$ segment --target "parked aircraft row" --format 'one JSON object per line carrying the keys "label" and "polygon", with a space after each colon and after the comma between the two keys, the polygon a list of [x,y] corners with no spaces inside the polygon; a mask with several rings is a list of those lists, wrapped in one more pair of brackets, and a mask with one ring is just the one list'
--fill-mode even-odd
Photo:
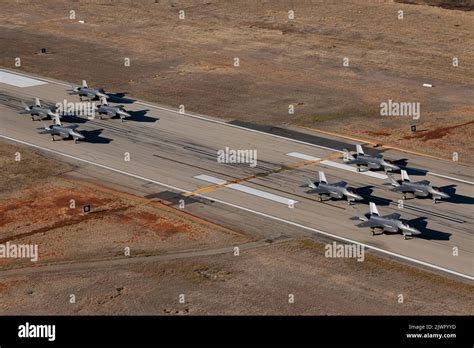
{"label": "parked aircraft row", "polygon": [[[22,102],[24,109],[18,113],[23,114],[30,114],[33,121],[35,120],[35,117],[41,121],[48,118],[53,119],[53,124],[49,126],[45,126],[45,129],[40,132],[42,134],[51,134],[53,142],[55,140],[54,136],[56,135],[64,139],[72,138],[76,142],[85,138],[77,129],[79,126],[74,124],[66,126],[62,125],[60,120],[61,116],[57,111],[52,109],[49,107],[41,105],[39,98],[35,98],[35,103],[29,106],[24,102]],[[124,108],[122,105],[109,105],[107,101],[109,97],[102,88],[89,88],[86,81],[82,80],[82,86],[72,87],[69,94],[72,95],[78,94],[82,102],[85,97],[91,100],[97,97],[100,101],[100,105],[95,107],[92,111],[93,115],[97,115],[100,120],[105,116],[112,118],[113,117],[119,117],[123,123],[124,118],[131,117],[131,115]]]}
{"label": "parked aircraft row", "polygon": [[[352,154],[345,148],[343,160],[346,164],[356,164],[357,171],[366,170],[384,170],[392,186],[392,191],[402,193],[402,198],[413,197],[432,197],[434,202],[438,200],[450,198],[448,194],[433,186],[426,180],[415,182],[411,181],[406,171],[385,158],[380,153],[374,156],[365,154],[361,145],[356,144],[356,153]],[[358,214],[358,218],[363,221],[357,227],[370,227],[373,236],[378,229],[384,232],[401,232],[405,240],[409,236],[418,235],[422,233],[405,220],[401,219],[401,215],[397,213],[381,216],[374,202],[369,202],[370,212],[363,214]],[[41,130],[40,134],[50,134],[54,142],[56,135],[64,139],[71,138],[76,142],[85,138],[77,129],[78,125],[74,124],[63,126],[58,112],[48,107],[41,105],[39,98],[35,98],[35,104],[29,106],[22,102],[24,109],[20,114],[30,114],[33,121],[36,117],[41,121],[49,117],[53,120],[53,124]],[[320,201],[331,199],[346,199],[350,205],[356,201],[360,201],[364,199],[356,190],[348,186],[347,182],[343,181],[331,183],[327,180],[324,172],[319,171],[319,181],[310,181],[304,186],[310,189],[307,193],[316,193]],[[102,88],[90,88],[84,79],[81,86],[72,87],[68,94],[79,95],[81,101],[85,98],[92,100],[96,98],[100,100],[100,105],[94,108],[93,112],[101,120],[103,116],[118,117],[122,120],[131,116],[121,105],[112,106],[107,103],[108,96]],[[401,180],[396,180],[389,172],[401,171]]]}
{"label": "parked aircraft row", "polygon": [[[431,196],[434,203],[441,199],[449,199],[450,196],[436,187],[432,186],[428,180],[424,180],[416,182],[412,182],[409,177],[406,170],[400,168],[391,162],[384,159],[382,154],[371,156],[364,153],[360,144],[356,145],[357,154],[353,155],[347,150],[344,150],[344,162],[347,164],[357,164],[357,171],[361,171],[361,167],[365,167],[366,170],[377,169],[384,169],[389,180],[389,184],[394,187],[390,191],[402,193],[402,199]],[[370,227],[373,236],[377,229],[383,232],[401,232],[405,240],[409,236],[418,235],[422,233],[408,222],[408,221],[401,219],[401,215],[397,213],[382,216],[381,217],[374,202],[370,202],[370,213],[359,214],[359,219],[365,221],[357,226],[360,227]],[[332,183],[328,181],[324,172],[319,170],[319,180],[315,181],[311,180],[306,184],[301,187],[309,187],[308,194],[317,194],[319,201],[335,199],[346,199],[349,204],[365,199],[354,188],[348,187],[347,182],[343,181]],[[388,171],[393,172],[400,169],[401,175],[401,180],[396,180]]]}

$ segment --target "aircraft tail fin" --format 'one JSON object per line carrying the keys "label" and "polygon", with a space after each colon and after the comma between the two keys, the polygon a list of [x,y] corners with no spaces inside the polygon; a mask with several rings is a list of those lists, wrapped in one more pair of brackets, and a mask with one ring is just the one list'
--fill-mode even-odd
{"label": "aircraft tail fin", "polygon": [[319,171],[319,180],[320,182],[325,183],[327,184],[328,182],[326,178],[325,173],[323,171]]}
{"label": "aircraft tail fin", "polygon": [[344,154],[343,161],[347,162],[348,161],[355,159],[354,157],[347,149],[343,149]]}
{"label": "aircraft tail fin", "polygon": [[82,87],[84,88],[88,88],[88,86],[86,80],[82,80]]}
{"label": "aircraft tail fin", "polygon": [[316,185],[310,180],[308,180],[308,187],[312,189],[315,189],[316,187]]}
{"label": "aircraft tail fin", "polygon": [[53,114],[52,116],[53,122],[55,125],[61,126],[62,125],[61,123],[59,114],[55,113],[57,114]]}
{"label": "aircraft tail fin", "polygon": [[356,150],[357,154],[362,155],[364,155],[364,152],[361,145],[360,144],[356,144]]}
{"label": "aircraft tail fin", "polygon": [[102,105],[108,105],[107,100],[105,97],[100,97],[101,106]]}
{"label": "aircraft tail fin", "polygon": [[35,106],[41,107],[41,104],[39,98],[35,98]]}
{"label": "aircraft tail fin", "polygon": [[402,178],[403,181],[410,182],[410,179],[406,171],[407,170],[401,170],[401,174]]}
{"label": "aircraft tail fin", "polygon": [[369,204],[370,210],[370,214],[373,215],[380,216],[380,215],[376,206],[375,203],[371,202]]}
{"label": "aircraft tail fin", "polygon": [[396,180],[395,180],[393,176],[388,173],[387,172],[387,176],[390,181],[392,185],[392,186],[396,187],[400,186],[399,182]]}

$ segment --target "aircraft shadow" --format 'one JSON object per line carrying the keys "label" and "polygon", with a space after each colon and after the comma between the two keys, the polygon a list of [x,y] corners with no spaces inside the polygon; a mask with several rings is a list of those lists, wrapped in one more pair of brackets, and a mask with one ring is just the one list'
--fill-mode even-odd
{"label": "aircraft shadow", "polygon": [[97,144],[107,144],[113,141],[113,139],[107,138],[100,135],[102,133],[103,129],[97,129],[88,131],[84,130],[80,131],[81,134],[84,135],[85,139],[81,141],[85,142]]}
{"label": "aircraft shadow", "polygon": [[145,110],[133,111],[128,111],[128,113],[132,116],[127,118],[126,117],[125,121],[144,122],[153,123],[159,120],[159,118],[157,118],[151,117],[146,115],[149,110]]}
{"label": "aircraft shadow", "polygon": [[359,201],[356,203],[367,205],[371,202],[375,202],[377,206],[389,206],[392,200],[381,197],[373,195],[371,193],[361,193],[359,194],[363,197],[363,201]]}
{"label": "aircraft shadow", "polygon": [[400,165],[399,167],[407,172],[408,175],[421,176],[426,176],[428,172],[427,170],[411,167],[407,167],[403,165]]}
{"label": "aircraft shadow", "polygon": [[117,103],[131,104],[135,102],[136,101],[135,99],[127,98],[125,97],[127,93],[125,92],[120,92],[118,93],[106,93],[109,97],[108,102]]}
{"label": "aircraft shadow", "polygon": [[408,160],[405,158],[402,159],[392,160],[392,163],[400,167],[406,167],[408,163]]}
{"label": "aircraft shadow", "polygon": [[369,185],[365,186],[356,188],[352,188],[356,193],[362,196],[370,196],[373,192],[373,187],[372,185]]}
{"label": "aircraft shadow", "polygon": [[431,229],[427,227],[428,222],[426,221],[426,217],[421,217],[410,220],[409,219],[409,223],[419,230],[422,234],[415,237],[418,238],[428,240],[449,240],[451,235],[451,233],[444,232],[436,230]]}
{"label": "aircraft shadow", "polygon": [[61,121],[64,122],[77,124],[81,124],[85,123],[90,120],[86,117],[84,117],[76,115],[65,115],[61,117]]}
{"label": "aircraft shadow", "polygon": [[450,197],[449,199],[445,200],[446,201],[456,204],[462,204],[473,205],[474,203],[474,197],[467,196],[458,194],[456,192],[456,186],[458,185],[449,185],[441,187],[439,189],[451,196]]}

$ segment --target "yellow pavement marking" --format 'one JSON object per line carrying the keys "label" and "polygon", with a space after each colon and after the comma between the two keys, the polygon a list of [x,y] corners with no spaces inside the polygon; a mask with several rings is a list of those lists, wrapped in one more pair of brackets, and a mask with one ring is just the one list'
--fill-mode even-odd
{"label": "yellow pavement marking", "polygon": [[281,172],[296,169],[309,165],[320,163],[321,161],[334,159],[341,158],[342,154],[338,153],[334,153],[318,160],[306,160],[298,162],[279,168],[267,173],[263,173],[242,178],[231,180],[226,181],[221,184],[217,184],[204,187],[182,194],[185,197],[189,197],[198,194],[208,193],[224,187],[230,184],[235,184],[248,181],[252,179],[262,177]]}

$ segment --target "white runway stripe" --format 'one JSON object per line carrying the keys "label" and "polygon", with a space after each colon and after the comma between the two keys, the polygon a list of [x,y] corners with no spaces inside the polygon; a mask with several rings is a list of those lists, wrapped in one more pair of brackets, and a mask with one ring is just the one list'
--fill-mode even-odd
{"label": "white runway stripe", "polygon": [[2,83],[12,85],[18,87],[29,87],[46,84],[46,82],[15,74],[10,73],[5,71],[0,71],[0,83]]}
{"label": "white runway stripe", "polygon": [[[320,162],[321,164],[341,169],[372,177],[380,179],[387,179],[388,177],[384,174],[368,171],[357,172],[356,167],[328,160],[324,160]],[[305,154],[294,152],[292,152],[287,154],[289,156],[299,158],[305,160],[316,160],[314,161],[320,160],[320,158],[311,156]]]}
{"label": "white runway stripe", "polygon": [[[246,186],[239,184],[229,184],[224,186],[226,187],[249,194],[280,203],[287,205],[291,203],[295,204],[298,203],[297,201],[280,196]],[[194,178],[219,185],[223,185],[227,181],[206,175],[202,174],[204,175],[199,175],[194,177]]]}

